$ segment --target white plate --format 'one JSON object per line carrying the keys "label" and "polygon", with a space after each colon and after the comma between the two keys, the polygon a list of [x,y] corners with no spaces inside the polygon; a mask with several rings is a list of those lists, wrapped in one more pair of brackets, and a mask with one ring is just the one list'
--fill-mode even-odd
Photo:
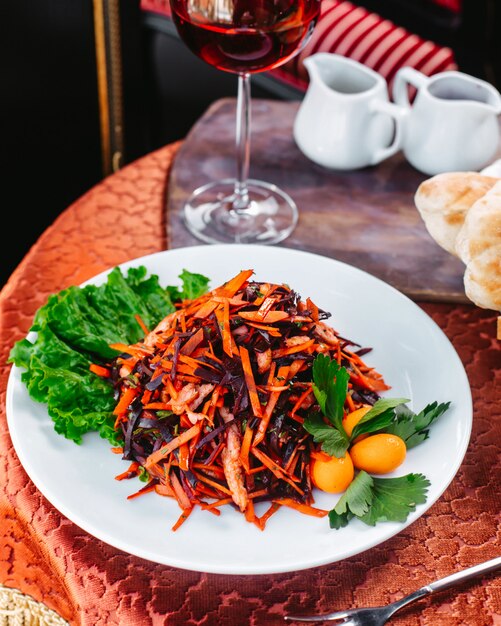
{"label": "white plate", "polygon": [[[370,549],[398,533],[421,516],[441,495],[455,476],[468,446],[472,421],[472,404],[469,383],[460,359],[449,341],[437,325],[412,301],[384,282],[349,265],[309,253],[276,247],[249,245],[214,245],[176,249],[147,256],[124,264],[122,268],[144,264],[151,273],[158,274],[162,285],[179,284],[178,276],[184,268],[211,277],[211,287],[216,287],[243,269],[255,269],[255,280],[287,283],[305,299],[309,295],[318,306],[332,313],[328,321],[340,334],[374,350],[363,358],[380,372],[392,389],[384,396],[410,398],[410,407],[417,411],[432,401],[452,401],[451,408],[432,426],[430,439],[410,450],[404,463],[394,474],[423,472],[431,481],[427,502],[410,515],[405,523],[381,523],[372,528],[355,519],[342,530],[330,530],[327,518],[313,518],[283,507],[269,521],[263,532],[229,507],[223,507],[220,517],[199,509],[174,533],[170,528],[181,513],[175,501],[151,493],[129,501],[125,497],[143,485],[137,481],[115,481],[114,477],[129,464],[110,452],[110,445],[94,433],[87,435],[80,446],[56,434],[44,405],[32,401],[20,379],[21,369],[13,367],[8,381],[7,398],[8,425],[15,449],[26,471],[36,486],[61,513],[90,534],[119,549],[157,563],[203,572],[231,574],[263,574],[293,571],[335,562]],[[318,493],[316,506],[332,509],[339,496]],[[103,283],[105,273],[89,282]]]}

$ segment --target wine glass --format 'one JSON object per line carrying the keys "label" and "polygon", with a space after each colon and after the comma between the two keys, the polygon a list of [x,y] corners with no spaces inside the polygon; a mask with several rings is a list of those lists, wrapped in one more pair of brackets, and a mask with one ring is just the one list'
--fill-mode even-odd
{"label": "wine glass", "polygon": [[236,119],[236,177],[209,183],[195,190],[184,205],[184,221],[189,231],[198,238],[208,243],[251,243],[272,244],[280,242],[290,234],[297,223],[298,213],[295,202],[283,191],[273,184],[248,178],[250,153],[250,76],[254,73],[267,71],[285,63],[301,50],[310,38],[319,14],[320,0],[170,0],[173,20],[181,38],[190,50],[207,63],[221,70],[238,75],[238,85]]}

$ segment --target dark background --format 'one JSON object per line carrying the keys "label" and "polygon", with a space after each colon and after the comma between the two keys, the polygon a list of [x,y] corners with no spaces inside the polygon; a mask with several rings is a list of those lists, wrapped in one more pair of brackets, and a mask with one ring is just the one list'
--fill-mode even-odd
{"label": "dark background", "polygon": [[0,45],[5,49],[0,56],[2,91],[0,118],[2,127],[1,148],[2,196],[5,242],[2,255],[2,284],[42,231],[64,208],[96,182],[101,177],[100,148],[92,14],[92,2],[61,2],[18,0],[2,4]]}
{"label": "dark background", "polygon": [[[2,132],[0,148],[4,237],[0,282],[2,286],[44,229],[69,205],[104,177],[101,155],[92,4],[90,0],[18,0],[2,4],[0,11],[0,31],[2,92],[0,115]],[[138,0],[126,0],[120,3],[124,76],[125,164],[167,143],[183,138],[196,120],[213,101],[221,97],[236,95],[237,80],[235,76],[211,68],[197,58],[180,42],[170,21],[160,16],[142,11]],[[419,35],[454,48],[462,70],[486,79],[498,86],[500,75],[498,61],[501,57],[498,37],[501,9],[499,0],[465,0],[463,13],[459,18],[425,0],[364,0],[361,4]],[[259,97],[301,99],[301,94],[278,83],[265,74],[253,77],[252,96]]]}

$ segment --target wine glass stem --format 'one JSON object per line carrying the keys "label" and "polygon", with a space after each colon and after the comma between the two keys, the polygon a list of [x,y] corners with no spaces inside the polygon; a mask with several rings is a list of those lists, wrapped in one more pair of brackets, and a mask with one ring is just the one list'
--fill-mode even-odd
{"label": "wine glass stem", "polygon": [[233,203],[233,210],[238,212],[246,209],[249,204],[249,198],[247,184],[249,174],[250,152],[250,111],[251,107],[250,86],[250,75],[247,73],[241,73],[238,77],[238,86],[236,120],[236,140],[237,162],[237,173],[235,185],[235,199]]}

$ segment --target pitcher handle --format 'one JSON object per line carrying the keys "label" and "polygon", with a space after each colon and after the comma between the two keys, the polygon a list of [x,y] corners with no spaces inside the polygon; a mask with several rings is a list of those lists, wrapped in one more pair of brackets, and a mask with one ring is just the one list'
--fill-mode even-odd
{"label": "pitcher handle", "polygon": [[414,86],[418,90],[426,85],[429,81],[429,77],[411,67],[407,66],[399,69],[396,74],[393,85],[393,98],[394,102],[402,106],[409,107],[411,106],[409,99],[408,88],[407,90],[408,84]]}
{"label": "pitcher handle", "polygon": [[403,131],[403,121],[408,113],[407,108],[399,106],[390,102],[381,100],[377,100],[372,103],[371,109],[375,113],[382,113],[388,115],[393,119],[395,131],[392,143],[386,147],[377,149],[371,159],[371,164],[375,165],[395,154],[402,147]]}

